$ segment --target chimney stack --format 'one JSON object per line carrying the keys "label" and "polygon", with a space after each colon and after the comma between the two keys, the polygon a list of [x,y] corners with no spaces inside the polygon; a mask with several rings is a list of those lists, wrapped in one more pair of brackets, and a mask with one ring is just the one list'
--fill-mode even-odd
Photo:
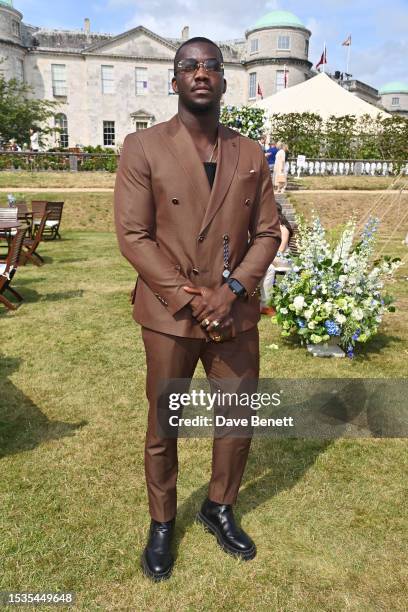
{"label": "chimney stack", "polygon": [[90,20],[89,18],[85,18],[84,21],[84,30],[86,34],[90,33]]}
{"label": "chimney stack", "polygon": [[183,41],[185,41],[189,39],[189,26],[184,26],[182,30],[181,36]]}

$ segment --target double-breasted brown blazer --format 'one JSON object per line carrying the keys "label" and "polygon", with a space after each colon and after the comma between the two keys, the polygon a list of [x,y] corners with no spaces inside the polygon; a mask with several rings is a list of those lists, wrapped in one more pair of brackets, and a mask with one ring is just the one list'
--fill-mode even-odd
{"label": "double-breasted brown blazer", "polygon": [[268,266],[274,258],[280,243],[280,228],[268,164],[259,144],[220,124],[218,135],[218,156],[215,180],[211,190],[204,168],[189,132],[176,114],[172,119],[126,137],[120,159],[115,188],[115,221],[120,250],[138,272],[133,314],[136,321],[145,327],[176,336],[204,338],[205,333],[193,317],[189,303],[193,296],[182,289],[184,285],[218,288],[223,283],[224,257],[224,235],[228,236],[230,275],[242,283],[248,294],[249,298],[234,300],[231,314],[234,320],[235,334],[256,326],[260,316],[259,299],[254,293]]}

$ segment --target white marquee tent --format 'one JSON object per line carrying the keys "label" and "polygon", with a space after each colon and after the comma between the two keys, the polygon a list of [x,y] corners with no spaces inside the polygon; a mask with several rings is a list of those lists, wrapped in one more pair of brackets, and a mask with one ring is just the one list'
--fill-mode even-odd
{"label": "white marquee tent", "polygon": [[367,114],[375,118],[379,113],[383,118],[392,116],[354,95],[338,84],[325,73],[320,74],[300,84],[284,89],[277,93],[262,100],[257,101],[254,106],[264,109],[268,115],[279,113],[285,114],[292,113],[312,112],[318,114],[325,120],[331,115],[342,116],[352,114],[358,117]]}

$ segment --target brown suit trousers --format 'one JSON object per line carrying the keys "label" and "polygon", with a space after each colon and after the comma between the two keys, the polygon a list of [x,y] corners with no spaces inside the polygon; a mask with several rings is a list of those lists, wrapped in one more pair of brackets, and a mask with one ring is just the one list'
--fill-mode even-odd
{"label": "brown suit trousers", "polygon": [[[190,380],[200,359],[209,380],[235,379],[252,381],[256,384],[259,374],[259,339],[258,330],[256,326],[223,343],[208,342],[200,339],[173,336],[142,327],[142,335],[146,351],[147,371],[147,379],[146,390],[149,403],[148,423],[145,446],[145,470],[150,512],[152,518],[158,521],[169,521],[176,515],[177,503],[176,487],[178,470],[177,439],[158,437],[157,426],[158,379],[183,378]],[[225,504],[235,504],[246,463],[251,442],[251,437],[230,437],[217,437],[213,439],[212,470],[208,493],[209,498],[215,502]]]}

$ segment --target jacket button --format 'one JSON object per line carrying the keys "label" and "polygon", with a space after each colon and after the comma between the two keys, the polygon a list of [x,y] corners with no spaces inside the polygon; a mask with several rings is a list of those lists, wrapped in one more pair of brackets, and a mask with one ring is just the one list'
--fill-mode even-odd
{"label": "jacket button", "polygon": [[179,204],[179,200],[176,198],[172,198],[171,202],[175,205],[178,205]]}
{"label": "jacket button", "polygon": [[251,200],[247,198],[245,201],[245,205],[248,206],[251,204]]}
{"label": "jacket button", "polygon": [[193,271],[194,274],[199,274],[199,269],[197,267],[193,267],[192,271]]}
{"label": "jacket button", "polygon": [[203,242],[205,238],[205,235],[201,234],[198,238],[199,242]]}

